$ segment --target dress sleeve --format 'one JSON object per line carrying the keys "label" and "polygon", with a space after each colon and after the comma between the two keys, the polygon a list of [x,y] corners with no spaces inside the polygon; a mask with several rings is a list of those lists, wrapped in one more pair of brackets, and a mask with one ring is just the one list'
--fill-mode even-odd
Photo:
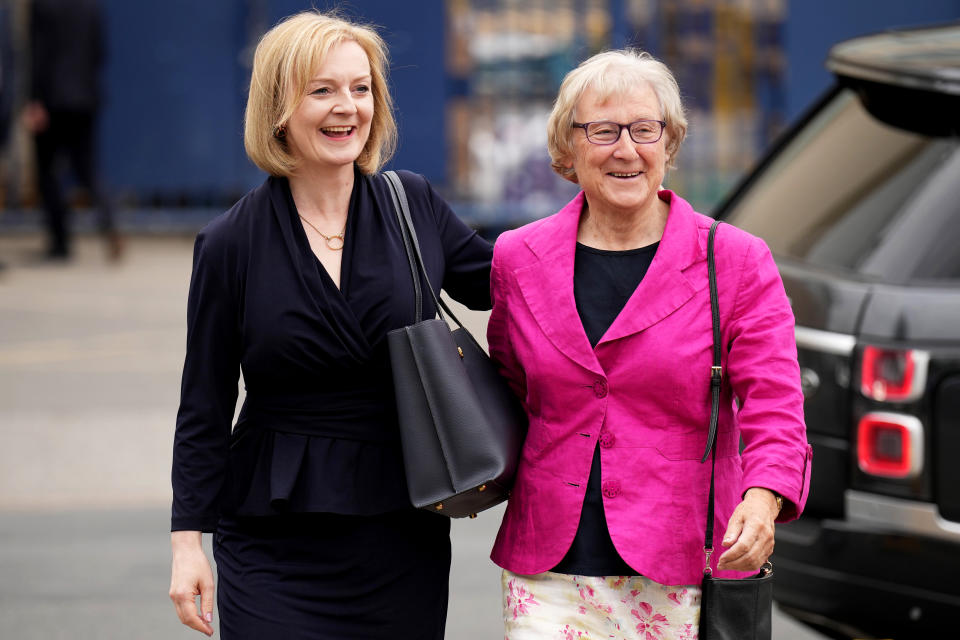
{"label": "dress sleeve", "polygon": [[229,273],[227,251],[202,231],[195,242],[192,273],[187,308],[187,343],[173,453],[172,476],[173,498],[171,530],[189,530],[214,531],[219,517],[219,500],[226,472],[231,428],[238,394],[239,354],[238,306],[236,288],[225,275]]}
{"label": "dress sleeve", "polygon": [[739,402],[739,422],[745,446],[742,454],[743,470],[742,493],[751,487],[767,488],[783,496],[785,505],[777,521],[786,521],[799,516],[806,501],[809,487],[812,451],[807,442],[794,329],[795,320],[775,263],[766,245],[759,238],[751,238],[740,268],[740,285],[730,326],[727,371],[733,392]]}
{"label": "dress sleeve", "polygon": [[492,245],[462,221],[452,210],[446,202],[428,183],[427,185],[431,208],[436,217],[444,254],[445,270],[442,287],[457,301],[474,310],[487,310],[491,308],[490,289],[490,268],[493,250]]}

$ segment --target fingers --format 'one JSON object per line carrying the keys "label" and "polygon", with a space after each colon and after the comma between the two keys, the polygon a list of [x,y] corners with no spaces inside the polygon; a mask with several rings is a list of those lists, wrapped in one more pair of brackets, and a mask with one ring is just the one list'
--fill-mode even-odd
{"label": "fingers", "polygon": [[177,612],[177,616],[183,624],[209,636],[213,631],[197,613],[196,594],[190,592],[176,591],[171,588],[170,593],[170,597]]}
{"label": "fingers", "polygon": [[170,596],[175,606],[178,617],[183,624],[208,636],[212,636],[213,632],[213,628],[210,623],[212,620],[212,611],[209,620],[205,619],[198,612],[195,593],[176,592],[171,592]]}
{"label": "fingers", "polygon": [[[199,585],[199,593],[192,589],[181,589],[171,588],[170,597],[174,604],[179,620],[185,625],[209,636],[213,635],[212,618],[212,597],[213,587],[212,583],[208,585]],[[201,609],[198,613],[196,599],[197,595],[201,595]],[[203,606],[204,599],[209,600],[208,609]]]}
{"label": "fingers", "polygon": [[772,517],[762,509],[754,509],[746,503],[741,503],[733,513],[721,544],[729,549],[721,555],[718,565],[719,570],[758,571],[773,552],[774,544],[774,526]]}
{"label": "fingers", "polygon": [[737,541],[743,531],[744,519],[737,509],[729,521],[727,529],[722,540],[722,546],[729,548]]}
{"label": "fingers", "polygon": [[766,538],[758,534],[757,529],[748,526],[728,551],[724,552],[721,556],[717,568],[721,570],[758,571],[773,552],[773,537]]}
{"label": "fingers", "polygon": [[[178,618],[185,625],[209,636],[213,635],[212,618],[214,595],[214,584],[211,566],[201,547],[199,532],[174,532],[173,537],[173,557],[171,583],[169,595],[175,607]],[[200,607],[198,611],[197,600],[200,596]],[[177,535],[194,533],[198,535]]]}
{"label": "fingers", "polygon": [[214,595],[214,586],[211,580],[210,583],[201,583],[200,615],[209,628],[212,635],[212,628],[210,625],[213,619]]}

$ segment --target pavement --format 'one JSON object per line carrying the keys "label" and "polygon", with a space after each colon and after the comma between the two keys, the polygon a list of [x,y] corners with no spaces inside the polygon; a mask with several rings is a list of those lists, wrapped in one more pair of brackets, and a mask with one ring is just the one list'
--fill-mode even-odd
{"label": "pavement", "polygon": [[[0,235],[0,305],[0,639],[156,639],[202,637],[180,625],[167,596],[169,581],[169,469],[185,337],[185,307],[191,264],[192,239],[189,234],[129,235],[125,258],[110,264],[96,236],[78,237],[75,257],[70,263],[50,264],[35,260],[43,247],[41,236],[26,229]],[[453,561],[447,637],[453,640],[502,639],[498,570],[487,557],[503,511],[501,507],[453,524]],[[822,640],[775,610],[774,637],[780,640]],[[464,311],[459,315],[479,338],[484,334],[486,314]]]}

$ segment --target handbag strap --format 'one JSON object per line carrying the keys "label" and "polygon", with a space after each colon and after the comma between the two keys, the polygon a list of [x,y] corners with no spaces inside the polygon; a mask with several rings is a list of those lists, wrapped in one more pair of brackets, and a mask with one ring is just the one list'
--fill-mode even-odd
{"label": "handbag strap", "polygon": [[[415,295],[415,322],[420,322],[422,318],[422,292],[416,259],[411,244],[416,242],[415,235],[411,236],[407,229],[404,218],[409,216],[409,207],[404,188],[397,174],[391,170],[384,173],[399,224],[402,238],[412,278]],[[419,247],[415,248],[419,256]]]}
{"label": "handbag strap", "polygon": [[419,275],[423,276],[440,318],[444,318],[444,312],[468,335],[470,339],[478,348],[482,349],[473,336],[464,326],[441,298],[437,296],[430,282],[420,250],[404,187],[396,171],[387,171],[383,174],[388,185],[394,205],[400,228],[413,280],[416,299],[416,323],[423,320],[421,287]]}
{"label": "handbag strap", "polygon": [[701,463],[705,462],[708,456],[711,456],[711,473],[704,546],[705,562],[704,575],[711,575],[710,561],[713,550],[714,508],[715,486],[716,438],[718,425],[719,405],[722,379],[720,322],[714,253],[714,240],[717,227],[722,223],[718,220],[711,225],[708,237],[707,254],[713,341],[713,363],[710,376],[711,392],[711,412],[706,447]]}

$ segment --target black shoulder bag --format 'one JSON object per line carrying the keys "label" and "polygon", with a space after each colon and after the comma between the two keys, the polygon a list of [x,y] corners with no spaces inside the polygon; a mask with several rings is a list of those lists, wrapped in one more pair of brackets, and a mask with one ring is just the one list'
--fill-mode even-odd
{"label": "black shoulder bag", "polygon": [[[415,289],[416,323],[390,332],[388,337],[408,491],[411,501],[416,507],[453,517],[472,516],[507,499],[515,474],[527,424],[525,412],[494,364],[473,337],[433,290],[423,262],[403,185],[395,171],[384,172],[396,211]],[[422,319],[421,275],[436,306],[440,318]],[[451,331],[443,317],[444,311],[460,327]]]}
{"label": "black shoulder bag", "polygon": [[714,253],[714,238],[719,221],[715,221],[711,227],[708,238],[708,267],[713,333],[713,365],[711,369],[712,408],[706,448],[701,464],[711,455],[711,478],[704,547],[705,563],[703,578],[699,630],[699,640],[770,640],[772,636],[772,610],[773,566],[768,562],[757,575],[742,579],[723,579],[713,577],[710,564],[713,547],[716,441],[722,378],[720,324]]}

